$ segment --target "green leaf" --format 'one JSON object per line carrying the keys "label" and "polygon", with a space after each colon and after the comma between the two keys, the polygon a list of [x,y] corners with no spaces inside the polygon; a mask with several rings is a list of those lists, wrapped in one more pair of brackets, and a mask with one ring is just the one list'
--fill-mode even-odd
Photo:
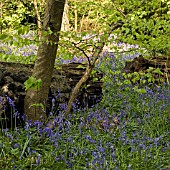
{"label": "green leaf", "polygon": [[127,85],[132,83],[131,82],[130,80],[129,80],[125,80],[123,83]]}
{"label": "green leaf", "polygon": [[43,80],[39,79],[36,81],[37,87],[37,88],[39,91],[42,86],[42,81]]}
{"label": "green leaf", "polygon": [[91,79],[94,81],[92,82],[98,81],[98,78],[93,77],[95,78]]}
{"label": "green leaf", "polygon": [[160,71],[160,68],[156,68],[153,72],[153,73],[157,73],[158,74],[163,75],[163,72]]}
{"label": "green leaf", "polygon": [[87,68],[82,65],[79,65],[75,68],[82,68],[84,69]]}
{"label": "green leaf", "polygon": [[18,31],[18,35],[21,35],[22,33],[22,28],[19,28]]}
{"label": "green leaf", "polygon": [[21,154],[21,158],[22,158],[29,143],[31,139],[31,135],[29,139],[28,137],[25,143]]}
{"label": "green leaf", "polygon": [[11,153],[14,155],[18,155],[19,153],[19,149],[17,148],[13,149],[12,148]]}
{"label": "green leaf", "polygon": [[143,89],[137,89],[136,91],[141,94],[147,93],[146,92],[146,90],[142,88]]}
{"label": "green leaf", "polygon": [[151,77],[150,79],[149,77],[148,82],[151,83],[152,81]]}
{"label": "green leaf", "polygon": [[40,90],[40,89],[42,85],[42,80],[41,79],[35,80],[37,79],[32,76],[31,76],[24,82],[25,88],[26,91],[31,88],[33,88],[39,90]]}
{"label": "green leaf", "polygon": [[94,70],[92,70],[91,75],[97,74],[96,73],[96,71]]}
{"label": "green leaf", "polygon": [[33,104],[29,107],[41,107],[43,111],[45,109],[44,105],[41,103],[36,103],[34,104]]}
{"label": "green leaf", "polygon": [[10,36],[7,34],[1,34],[0,36],[0,40],[3,40],[7,38],[8,37]]}
{"label": "green leaf", "polygon": [[26,91],[32,87],[34,86],[36,79],[34,77],[30,76],[24,83],[25,87],[25,91]]}

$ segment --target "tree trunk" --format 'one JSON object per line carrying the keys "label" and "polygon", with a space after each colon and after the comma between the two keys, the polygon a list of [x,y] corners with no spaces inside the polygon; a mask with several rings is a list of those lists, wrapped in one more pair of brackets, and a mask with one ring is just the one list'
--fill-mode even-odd
{"label": "tree trunk", "polygon": [[76,7],[77,9],[76,0],[74,0],[74,9],[75,7],[74,13],[75,21],[74,19],[75,26],[74,30],[75,28],[75,32],[77,32],[78,25],[77,27],[78,19],[77,11]]}
{"label": "tree trunk", "polygon": [[39,38],[41,38],[41,34],[42,32],[41,33],[42,28],[40,15],[38,9],[37,4],[37,0],[35,0],[33,1],[35,12],[37,17],[37,21],[38,31]]}
{"label": "tree trunk", "polygon": [[66,0],[64,10],[62,22],[61,29],[61,31],[68,31],[70,30],[69,26],[70,28],[69,23],[69,18],[68,11],[69,9],[68,0]]}
{"label": "tree trunk", "polygon": [[[0,2],[0,18],[2,21],[3,17],[3,4],[4,3]],[[2,33],[3,25],[2,27],[2,24],[0,29],[1,35]]]}
{"label": "tree trunk", "polygon": [[[28,89],[25,99],[24,108],[27,120],[31,120],[34,121],[39,120],[44,121],[46,118],[46,114],[44,110],[39,106],[33,106],[33,105],[42,103],[45,107],[48,98],[49,90],[52,76],[53,72],[54,64],[56,56],[58,46],[59,36],[59,32],[61,28],[62,19],[64,8],[65,0],[48,0],[44,18],[43,23],[41,42],[38,49],[36,62],[35,63],[32,76],[36,78],[37,79],[41,79],[42,81],[42,87],[38,90],[32,89]],[[47,35],[46,36],[44,32],[48,33],[46,32],[50,29],[51,33]]]}

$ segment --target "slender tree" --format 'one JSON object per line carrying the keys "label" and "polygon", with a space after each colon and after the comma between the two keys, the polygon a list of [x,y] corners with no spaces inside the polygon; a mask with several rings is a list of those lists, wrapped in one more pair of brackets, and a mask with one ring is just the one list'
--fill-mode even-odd
{"label": "slender tree", "polygon": [[38,33],[39,37],[41,37],[41,32],[42,28],[41,24],[42,26],[41,21],[40,14],[38,10],[37,1],[38,0],[34,0],[33,2],[36,15],[37,19]]}
{"label": "slender tree", "polygon": [[24,108],[27,119],[32,121],[39,120],[44,121],[46,118],[46,114],[42,108],[39,104],[42,103],[45,107],[48,98],[49,90],[52,76],[55,60],[57,51],[59,38],[59,32],[61,28],[62,18],[64,9],[65,1],[66,0],[48,0],[43,22],[41,41],[38,48],[37,57],[34,67],[32,75],[34,78],[43,80],[42,81],[42,85],[40,89],[31,89],[33,88],[28,89],[27,93],[26,94]]}
{"label": "slender tree", "polygon": [[[1,21],[3,17],[3,12],[2,7],[3,9],[3,4],[4,3],[0,2],[0,17]],[[0,31],[2,35],[2,26],[1,24]]]}
{"label": "slender tree", "polygon": [[69,9],[68,0],[65,0],[65,4],[63,16],[61,28],[61,31],[68,31],[70,30],[69,26],[70,28],[69,23],[69,18],[68,13]]}

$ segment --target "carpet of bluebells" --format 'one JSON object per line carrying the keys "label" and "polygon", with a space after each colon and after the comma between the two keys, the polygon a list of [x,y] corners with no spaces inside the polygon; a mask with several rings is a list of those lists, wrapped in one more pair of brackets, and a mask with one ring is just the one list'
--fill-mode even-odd
{"label": "carpet of bluebells", "polygon": [[[169,131],[170,125],[167,118],[167,111],[170,107],[170,88],[169,84],[156,85],[140,87],[136,85],[128,84],[123,83],[123,78],[121,72],[127,59],[133,59],[138,54],[118,55],[106,52],[98,63],[96,69],[105,73],[103,89],[103,98],[101,102],[91,108],[86,108],[82,109],[74,108],[74,112],[65,119],[62,111],[56,116],[50,115],[54,120],[55,128],[51,128],[37,121],[33,123],[27,122],[23,128],[16,127],[14,130],[8,129],[1,129],[0,134],[0,169],[19,169],[24,170],[28,169],[59,170],[73,169],[78,170],[87,170],[91,169],[98,170],[168,170],[170,167],[170,135]],[[20,48],[15,46],[11,46],[1,43],[0,46],[0,60],[16,61],[13,57],[22,62],[29,61],[31,57],[36,55],[37,45],[24,46]],[[62,64],[72,61],[82,61],[82,58],[75,57],[71,60],[61,60]],[[134,87],[142,88],[144,91],[135,91]],[[15,107],[12,102],[10,107]]]}

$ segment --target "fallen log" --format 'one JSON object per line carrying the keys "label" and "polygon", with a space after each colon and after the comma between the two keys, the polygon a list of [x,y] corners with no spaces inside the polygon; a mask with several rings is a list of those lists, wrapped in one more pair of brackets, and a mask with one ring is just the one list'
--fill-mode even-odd
{"label": "fallen log", "polygon": [[[18,113],[20,113],[22,116],[24,112],[24,99],[26,94],[24,86],[24,83],[32,73],[33,65],[29,64],[25,65],[26,64],[14,63],[0,62],[0,121],[5,120],[3,119],[8,119],[8,123],[11,122],[11,114]],[[47,114],[53,112],[53,114],[57,114],[68,101],[72,90],[80,79],[86,70],[87,64],[75,63],[70,63],[68,64],[57,65],[53,72],[53,75],[49,95],[49,99],[47,109]],[[91,75],[81,89],[78,96],[76,100],[75,107],[77,108],[90,107],[94,105],[100,101],[102,97],[102,80],[103,74],[98,72],[95,74]],[[95,77],[95,82],[94,80]]]}
{"label": "fallen log", "polygon": [[[153,57],[148,59],[143,57],[144,56],[140,56],[131,61],[127,61],[124,68],[124,72],[129,73],[131,73],[143,71],[145,74],[147,71],[147,69],[151,68],[149,67],[155,68],[153,69],[159,68],[162,73],[158,75],[157,73],[153,72],[151,72],[153,77],[155,78],[155,80],[158,80],[158,78],[163,78],[161,79],[165,82],[170,81],[170,57]],[[158,82],[156,81],[156,83],[160,83],[162,82]]]}

